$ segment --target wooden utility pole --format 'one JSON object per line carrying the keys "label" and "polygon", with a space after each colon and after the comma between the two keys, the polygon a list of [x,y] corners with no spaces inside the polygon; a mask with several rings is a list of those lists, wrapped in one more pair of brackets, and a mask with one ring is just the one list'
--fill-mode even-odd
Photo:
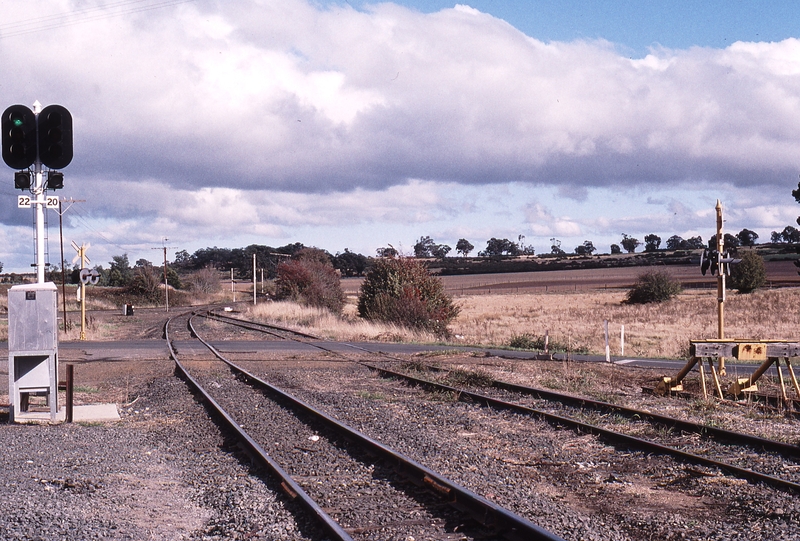
{"label": "wooden utility pole", "polygon": [[[59,215],[59,225],[61,258],[62,278],[62,296],[63,318],[64,331],[67,332],[67,320],[65,282],[66,282],[65,275],[65,265],[63,241],[63,215],[74,203],[81,202],[85,202],[85,200],[76,200],[71,198],[68,200],[64,199],[60,199],[58,209],[57,211]],[[63,207],[63,203],[69,203],[69,206],[65,210]]]}
{"label": "wooden utility pole", "polygon": [[[718,263],[718,282],[717,286],[718,308],[718,339],[724,339],[724,308],[726,284],[725,275],[726,277],[726,270],[723,263]],[[722,204],[718,198],[716,205],[716,231],[718,261],[722,260],[724,252],[724,248]],[[725,358],[720,355],[718,363],[718,371],[720,376],[726,375],[725,364]]]}
{"label": "wooden utility pole", "polygon": [[175,249],[178,247],[170,247],[166,246],[166,243],[169,239],[165,237],[163,239],[163,244],[162,248],[152,248],[163,250],[163,263],[164,275],[165,297],[165,311],[168,312],[169,310],[169,305],[168,290],[169,286],[168,284],[167,261],[167,249]]}

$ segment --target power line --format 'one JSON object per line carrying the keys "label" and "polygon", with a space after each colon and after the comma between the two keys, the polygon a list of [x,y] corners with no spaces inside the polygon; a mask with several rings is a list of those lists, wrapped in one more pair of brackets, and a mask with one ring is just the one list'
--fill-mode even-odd
{"label": "power line", "polygon": [[[138,5],[149,0],[122,0],[93,8],[79,9],[64,13],[37,17],[0,25],[0,39],[25,35],[32,33],[116,17],[123,15],[144,12],[196,1],[194,0],[165,0],[147,5]],[[109,13],[108,8],[123,8]]]}

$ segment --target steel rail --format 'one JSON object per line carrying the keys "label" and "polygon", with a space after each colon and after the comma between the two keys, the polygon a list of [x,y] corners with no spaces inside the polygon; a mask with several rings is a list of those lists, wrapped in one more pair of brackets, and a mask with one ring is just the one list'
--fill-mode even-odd
{"label": "steel rail", "polygon": [[[582,408],[586,407],[603,412],[620,414],[630,418],[639,418],[660,425],[674,428],[685,432],[698,434],[712,437],[724,442],[750,446],[755,449],[770,451],[786,457],[800,457],[800,446],[778,441],[701,424],[676,418],[587,398],[554,391],[550,390],[525,386],[493,379],[491,386],[500,389],[558,402],[570,406]],[[427,366],[431,371],[445,372],[448,370],[433,366]]]}
{"label": "steel rail", "polygon": [[357,443],[394,466],[396,472],[403,475],[416,485],[424,487],[432,493],[446,500],[448,504],[463,512],[469,513],[471,517],[487,527],[495,529],[499,534],[513,541],[564,541],[562,538],[550,532],[448,479],[406,456],[389,448],[373,439],[320,411],[249,372],[226,358],[210,344],[198,335],[189,319],[190,332],[199,340],[219,359],[244,376],[301,411],[311,416],[346,438]]}
{"label": "steel rail", "polygon": [[[633,418],[637,417],[651,422],[670,427],[686,432],[709,436],[725,442],[749,446],[753,448],[774,452],[786,457],[800,457],[800,446],[700,424],[654,413],[595,400],[538,388],[529,387],[493,379],[492,387],[556,401],[578,407],[590,407],[596,410],[621,414]],[[209,317],[253,330],[257,330],[280,337],[280,335],[267,330],[271,328],[309,338],[325,341],[323,338],[270,324],[257,323],[221,315],[207,311]],[[308,344],[328,352],[334,352],[318,344]],[[349,344],[345,344],[352,348],[368,352],[370,350]],[[429,370],[444,371],[444,369],[428,365]],[[392,359],[401,360],[385,354]]]}
{"label": "steel rail", "polygon": [[[763,482],[781,488],[800,492],[800,484],[730,464],[706,458],[671,447],[609,430],[586,423],[505,401],[407,375],[353,360],[371,369],[384,372],[423,385],[440,387],[437,389],[455,393],[458,397],[467,396],[479,403],[505,409],[520,409],[523,413],[539,415],[549,421],[567,425],[579,431],[587,430],[615,441],[623,441],[644,450],[650,446],[659,453],[677,457],[695,463],[718,467],[744,479]],[[769,451],[788,457],[800,457],[800,447],[794,445],[681,420],[670,417],[589,399],[542,389],[531,388],[507,382],[492,380],[494,387],[515,392],[539,396],[580,407],[587,405],[597,410],[618,413],[632,417],[638,416],[651,422],[674,427],[680,430],[710,436],[722,441]],[[238,324],[250,324],[252,329],[270,333],[263,328],[276,328],[282,331],[324,341],[324,339],[275,325],[252,322],[223,316],[225,320],[232,320]],[[340,354],[319,344],[309,344],[324,351]],[[433,370],[444,371],[436,367],[428,367]],[[351,347],[369,352],[366,348]]]}
{"label": "steel rail", "polygon": [[196,379],[194,379],[180,362],[169,337],[169,325],[173,318],[169,318],[165,324],[164,331],[170,354],[175,363],[178,375],[188,382],[190,386],[202,395],[206,404],[210,406],[214,414],[220,418],[228,429],[234,432],[247,447],[253,457],[279,480],[281,486],[289,498],[293,500],[299,500],[302,505],[333,538],[340,541],[354,541],[352,537],[309,496],[297,482],[276,462],[269,455],[222,407],[219,403],[215,401]]}
{"label": "steel rail", "polygon": [[623,443],[629,447],[674,457],[691,463],[715,467],[748,481],[761,482],[780,489],[800,492],[800,484],[723,462],[707,458],[654,442],[603,428],[577,420],[479,394],[426,380],[372,365],[361,363],[372,369],[388,376],[408,381],[428,389],[453,393],[461,402],[467,398],[471,401],[489,407],[507,410],[538,417],[552,424],[571,428],[579,432],[592,433],[611,443]]}

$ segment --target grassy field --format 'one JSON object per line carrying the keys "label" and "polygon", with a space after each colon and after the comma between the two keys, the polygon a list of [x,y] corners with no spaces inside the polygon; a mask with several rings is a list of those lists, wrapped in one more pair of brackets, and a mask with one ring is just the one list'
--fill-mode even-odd
{"label": "grassy field", "polygon": [[[674,300],[662,304],[622,305],[627,289],[619,284],[636,279],[632,269],[619,269],[615,275],[580,271],[563,271],[559,274],[525,273],[444,277],[445,284],[462,311],[450,327],[452,344],[508,347],[515,337],[541,338],[547,332],[552,346],[575,352],[605,353],[604,321],[608,320],[612,355],[620,355],[620,328],[624,326],[626,356],[684,358],[688,353],[689,340],[717,338],[717,302],[715,289],[687,289]],[[282,302],[262,302],[255,306],[241,303],[246,316],[304,329],[327,338],[346,340],[406,341],[429,343],[442,341],[435,336],[394,326],[363,321],[356,315],[357,281],[343,280],[348,300],[343,317],[339,318],[324,311]],[[725,307],[725,336],[730,338],[800,340],[800,286],[760,290],[748,295],[729,292]],[[89,309],[118,311],[122,301],[117,293],[102,295],[104,288],[90,289]],[[111,339],[116,333],[98,323],[91,325],[88,339]],[[76,319],[75,287],[68,287],[67,302],[72,321]],[[193,300],[197,302],[230,302],[230,292],[223,290],[214,297]],[[237,301],[251,299],[247,284],[240,284]],[[77,329],[60,335],[61,340],[77,339]],[[0,341],[7,337],[7,323],[0,320]],[[189,300],[176,294],[174,307]],[[706,277],[709,286],[717,280]],[[561,283],[563,287],[542,285]]]}
{"label": "grassy field", "polygon": [[[716,290],[688,290],[671,301],[659,304],[637,305],[622,304],[626,290],[582,290],[577,292],[552,293],[456,295],[455,299],[462,311],[451,327],[450,342],[464,345],[509,346],[512,338],[523,335],[542,337],[547,331],[551,343],[570,351],[604,354],[604,321],[608,320],[612,356],[620,354],[620,329],[624,326],[626,355],[644,357],[684,357],[688,355],[689,340],[718,338]],[[748,295],[729,293],[725,305],[725,336],[731,338],[798,340],[800,325],[800,287],[758,291]],[[337,318],[323,311],[300,307],[291,303],[264,303],[248,311],[248,315],[287,325],[297,325],[329,339],[436,342],[437,337],[392,326],[374,324],[358,319],[355,313],[355,297],[350,295],[343,319]]]}

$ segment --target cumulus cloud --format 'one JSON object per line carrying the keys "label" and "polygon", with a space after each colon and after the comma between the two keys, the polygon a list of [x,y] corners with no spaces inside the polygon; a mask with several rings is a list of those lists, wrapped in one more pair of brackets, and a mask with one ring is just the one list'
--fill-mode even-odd
{"label": "cumulus cloud", "polygon": [[[319,7],[303,0],[228,3],[196,2],[131,15],[57,28],[58,51],[46,39],[0,38],[0,63],[6,73],[37,65],[36,75],[7,82],[6,93],[29,101],[31,87],[41,91],[45,99],[67,103],[76,115],[76,172],[104,167],[128,178],[153,177],[170,184],[319,191],[360,187],[380,188],[414,178],[480,183],[522,180],[575,186],[686,181],[709,178],[742,183],[772,183],[782,173],[797,166],[799,138],[800,41],[793,39],[778,43],[736,43],[725,49],[657,50],[637,61],[621,56],[607,41],[545,42],[526,36],[505,22],[464,5],[427,15],[386,3],[358,11],[348,6]],[[39,1],[42,12],[64,9],[69,3]]]}

